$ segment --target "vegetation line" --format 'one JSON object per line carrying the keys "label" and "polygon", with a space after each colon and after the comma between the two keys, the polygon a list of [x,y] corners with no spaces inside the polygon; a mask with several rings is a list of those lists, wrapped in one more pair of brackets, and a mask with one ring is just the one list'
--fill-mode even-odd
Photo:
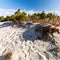
{"label": "vegetation line", "polygon": [[58,26],[60,25],[60,16],[56,15],[54,14],[56,13],[50,13],[46,14],[45,11],[43,11],[40,13],[35,13],[31,15],[29,13],[27,16],[27,13],[19,11],[21,10],[19,8],[13,15],[4,17],[2,16],[0,16],[0,22],[8,21],[12,21],[16,23],[17,24],[19,24],[26,21],[31,21],[35,23],[37,22],[38,23],[48,23],[53,25]]}

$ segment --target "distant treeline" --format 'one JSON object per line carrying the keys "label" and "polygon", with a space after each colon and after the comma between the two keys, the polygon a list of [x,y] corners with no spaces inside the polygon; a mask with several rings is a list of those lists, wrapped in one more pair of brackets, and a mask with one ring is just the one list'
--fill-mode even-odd
{"label": "distant treeline", "polygon": [[13,15],[5,17],[1,16],[0,17],[0,22],[7,21],[12,21],[18,23],[20,23],[26,21],[39,22],[41,23],[42,21],[46,22],[46,20],[50,21],[51,20],[55,21],[53,20],[59,20],[60,18],[57,14],[56,16],[55,13],[47,13],[46,15],[45,11],[43,11],[40,13],[35,13],[31,15],[29,13],[28,16],[26,12],[21,12],[19,8]]}

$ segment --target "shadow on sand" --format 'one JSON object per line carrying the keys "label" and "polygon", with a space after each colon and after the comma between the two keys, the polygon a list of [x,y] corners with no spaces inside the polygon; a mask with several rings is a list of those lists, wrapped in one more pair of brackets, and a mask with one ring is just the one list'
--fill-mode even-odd
{"label": "shadow on sand", "polygon": [[2,22],[4,23],[0,22],[3,24],[0,24],[0,28],[2,28],[14,25],[14,23],[12,22]]}
{"label": "shadow on sand", "polygon": [[2,56],[0,56],[0,60],[4,60],[4,57]]}
{"label": "shadow on sand", "polygon": [[[35,27],[37,26],[32,24],[34,23],[24,23],[26,24],[22,23],[24,24],[19,24],[15,26],[15,27],[20,28],[24,28],[22,29],[26,28],[26,31],[22,33],[24,34],[22,36],[25,41],[30,40],[31,41],[40,40],[44,41],[48,41],[55,40],[49,36],[48,38],[44,37],[40,39],[38,39],[36,34],[35,33]],[[14,22],[5,22],[1,24],[0,23],[0,28],[11,26],[13,26],[15,25]],[[14,28],[14,27],[13,27],[13,28]]]}
{"label": "shadow on sand", "polygon": [[17,24],[13,22],[9,21],[5,21],[7,22],[0,22],[3,24],[0,24],[0,28],[9,27],[10,26],[14,28],[16,27],[19,28],[28,28],[26,29],[30,28],[31,25],[33,25],[33,23],[28,23],[30,22],[26,23],[28,22],[25,23]]}
{"label": "shadow on sand", "polygon": [[37,39],[37,36],[35,34],[35,26],[33,27],[31,27],[26,30],[23,34],[24,35],[22,35],[25,41],[29,40],[33,41]]}
{"label": "shadow on sand", "polygon": [[48,37],[44,37],[44,35],[40,40],[35,33],[35,29],[36,25],[32,27],[31,27],[24,32],[23,31],[23,35],[22,35],[24,40],[26,41],[29,40],[34,42],[35,40],[39,40],[49,42],[50,41],[55,40],[55,39],[49,36]]}

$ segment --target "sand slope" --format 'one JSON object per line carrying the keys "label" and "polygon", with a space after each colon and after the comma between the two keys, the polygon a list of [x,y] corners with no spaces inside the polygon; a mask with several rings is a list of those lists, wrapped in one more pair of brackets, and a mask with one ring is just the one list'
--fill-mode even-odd
{"label": "sand slope", "polygon": [[[60,58],[58,56],[58,58],[51,53],[46,50],[51,48],[47,48],[50,46],[50,42],[49,41],[45,41],[37,39],[37,36],[36,36],[34,31],[35,27],[34,28],[35,24],[34,25],[30,25],[29,29],[28,27],[25,23],[25,26],[24,24],[19,26],[19,25],[12,27],[13,23],[11,22],[3,22],[1,23],[0,24],[0,60],[4,60],[4,55],[8,52],[12,52],[11,60],[56,60]],[[59,46],[60,42],[60,38],[59,40],[60,36],[59,34],[55,34],[55,39],[58,43]]]}

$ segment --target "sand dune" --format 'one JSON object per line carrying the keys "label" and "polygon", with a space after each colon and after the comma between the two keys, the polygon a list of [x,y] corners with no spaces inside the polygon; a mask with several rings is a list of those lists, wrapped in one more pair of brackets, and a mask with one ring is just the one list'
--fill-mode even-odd
{"label": "sand dune", "polygon": [[[16,25],[13,27],[11,26],[14,25],[12,22],[1,22],[0,25],[0,60],[4,60],[6,58],[4,57],[6,53],[11,52],[12,53],[11,60],[55,60],[60,59],[60,52],[58,57],[54,55],[50,52],[48,50],[50,49],[51,41],[46,41],[37,39],[37,35],[36,37],[34,30],[35,28],[35,24],[33,24],[29,25],[29,26],[25,24],[26,25],[22,24],[24,25]],[[60,34],[55,33],[54,36],[55,34],[55,39],[58,43],[58,47],[60,44]]]}

